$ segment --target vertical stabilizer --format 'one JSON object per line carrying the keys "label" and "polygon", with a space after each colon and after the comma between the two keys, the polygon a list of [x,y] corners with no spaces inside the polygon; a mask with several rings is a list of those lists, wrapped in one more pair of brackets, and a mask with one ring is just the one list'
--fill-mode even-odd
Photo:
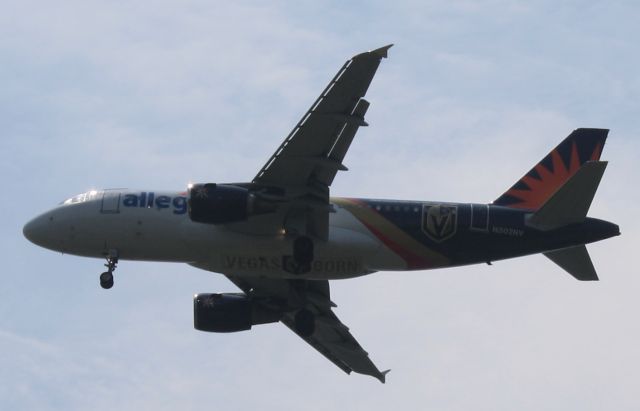
{"label": "vertical stabilizer", "polygon": [[579,128],[574,131],[514,185],[494,202],[494,204],[509,207],[532,210],[537,210],[569,179],[588,161],[598,161],[605,143],[609,129]]}
{"label": "vertical stabilizer", "polygon": [[584,221],[602,177],[608,162],[595,161],[591,161],[586,163],[539,208],[538,210],[527,218],[527,225],[543,230],[548,230]]}

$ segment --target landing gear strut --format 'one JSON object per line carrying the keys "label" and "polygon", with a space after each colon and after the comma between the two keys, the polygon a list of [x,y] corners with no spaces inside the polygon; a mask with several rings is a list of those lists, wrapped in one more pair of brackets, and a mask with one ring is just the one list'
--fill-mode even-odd
{"label": "landing gear strut", "polygon": [[103,289],[109,289],[113,287],[114,283],[113,272],[117,266],[118,260],[117,251],[113,250],[110,250],[109,254],[106,259],[107,261],[103,266],[107,267],[107,271],[102,273],[99,278],[100,278],[100,284]]}
{"label": "landing gear strut", "polygon": [[315,315],[309,310],[304,308],[297,312],[294,318],[294,323],[296,331],[303,337],[309,337],[314,333],[315,329]]}
{"label": "landing gear strut", "polygon": [[314,245],[312,240],[308,237],[304,236],[300,236],[294,240],[293,249],[293,257],[296,263],[300,265],[310,265],[314,258]]}

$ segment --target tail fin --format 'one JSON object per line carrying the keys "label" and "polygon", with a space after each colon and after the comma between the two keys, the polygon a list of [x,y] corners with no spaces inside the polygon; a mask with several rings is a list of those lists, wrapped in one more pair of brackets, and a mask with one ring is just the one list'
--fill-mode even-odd
{"label": "tail fin", "polygon": [[[537,210],[527,218],[527,225],[535,227],[542,230],[546,230],[584,221],[608,162],[594,161],[588,161]],[[548,252],[543,254],[577,279],[583,281],[597,281],[598,277],[585,245],[580,245],[572,247]]]}
{"label": "tail fin", "polygon": [[543,254],[567,272],[580,281],[598,281],[599,279],[590,257],[586,248],[584,245],[577,246],[545,253]]}
{"label": "tail fin", "polygon": [[575,130],[514,185],[494,202],[493,204],[509,207],[533,210],[537,210],[588,161],[599,161],[607,136],[609,129],[580,128]]}
{"label": "tail fin", "polygon": [[527,218],[527,225],[543,230],[553,229],[567,225],[584,221],[608,162],[594,161],[590,161],[586,163],[549,198],[540,208]]}

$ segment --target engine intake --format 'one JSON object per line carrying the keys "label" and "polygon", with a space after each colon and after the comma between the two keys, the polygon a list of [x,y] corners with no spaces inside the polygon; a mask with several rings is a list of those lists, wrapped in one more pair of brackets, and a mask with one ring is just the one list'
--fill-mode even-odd
{"label": "engine intake", "polygon": [[248,330],[254,325],[276,322],[280,320],[282,313],[269,310],[257,304],[248,298],[245,294],[237,293],[213,294],[203,293],[194,295],[194,328],[201,331],[214,332],[234,332]]}
{"label": "engine intake", "polygon": [[243,221],[247,220],[249,216],[263,214],[275,211],[278,206],[274,203],[261,199],[255,194],[251,192],[246,188],[241,186],[229,184],[223,184],[208,183],[204,184],[197,184],[191,185],[188,191],[188,214],[192,221],[210,224],[223,224]]}

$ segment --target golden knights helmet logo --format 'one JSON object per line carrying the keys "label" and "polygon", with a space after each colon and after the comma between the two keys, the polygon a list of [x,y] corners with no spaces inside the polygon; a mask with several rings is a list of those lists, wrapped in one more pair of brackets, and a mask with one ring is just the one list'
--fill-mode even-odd
{"label": "golden knights helmet logo", "polygon": [[429,238],[437,242],[441,242],[450,238],[456,233],[457,227],[457,205],[439,204],[423,204],[422,223],[422,229]]}

